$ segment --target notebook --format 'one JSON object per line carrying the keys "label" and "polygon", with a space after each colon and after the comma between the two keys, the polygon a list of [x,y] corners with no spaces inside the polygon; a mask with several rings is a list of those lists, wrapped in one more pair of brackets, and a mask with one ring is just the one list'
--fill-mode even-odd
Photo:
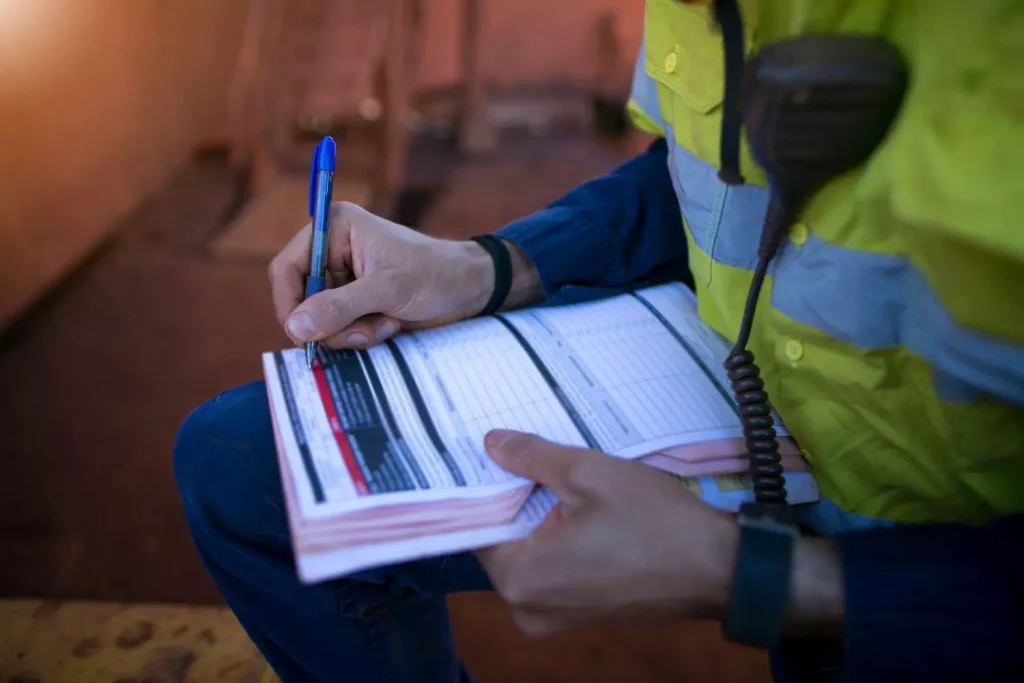
{"label": "notebook", "polygon": [[[495,427],[530,432],[559,443],[597,449],[617,457],[635,459],[659,469],[714,507],[733,511],[752,497],[738,412],[722,364],[730,345],[699,320],[694,293],[676,282],[592,302],[528,308],[401,335],[367,350],[321,350],[314,370],[307,369],[302,348],[264,353],[263,364],[298,575],[310,584],[387,564],[470,550],[525,537],[557,502],[552,492],[498,467],[483,449],[484,434]],[[815,501],[819,493],[797,446],[776,416],[790,503]]]}

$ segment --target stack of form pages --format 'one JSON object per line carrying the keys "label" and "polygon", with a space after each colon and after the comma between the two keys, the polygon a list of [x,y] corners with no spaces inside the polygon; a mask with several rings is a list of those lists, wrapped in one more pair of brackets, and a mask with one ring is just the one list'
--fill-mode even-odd
{"label": "stack of form pages", "polygon": [[[621,458],[638,459],[673,476],[712,506],[733,511],[752,498],[739,416],[722,364],[730,345],[699,321],[694,294],[682,284],[667,284],[593,302],[529,308],[406,334],[367,350],[321,351],[313,371],[307,368],[302,348],[263,354],[263,364],[290,527],[299,577],[309,584],[377,566],[474,549],[521,538],[535,528],[557,501],[550,491],[498,467],[483,450],[484,435],[495,427],[525,431],[559,443],[593,448]],[[788,497],[793,504],[817,500],[818,491],[795,442],[778,426]]]}

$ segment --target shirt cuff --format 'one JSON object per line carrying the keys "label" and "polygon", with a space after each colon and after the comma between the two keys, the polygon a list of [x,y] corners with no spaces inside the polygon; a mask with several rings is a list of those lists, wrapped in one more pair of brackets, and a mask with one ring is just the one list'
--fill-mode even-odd
{"label": "shirt cuff", "polygon": [[1019,655],[1012,654],[1020,648],[1020,616],[1014,614],[1008,588],[1018,583],[1010,573],[1021,570],[993,560],[993,540],[970,530],[924,526],[849,533],[836,535],[845,585],[845,607],[844,630],[848,681],[946,681],[997,680],[1011,661],[1019,662]]}
{"label": "shirt cuff", "polygon": [[595,273],[604,281],[622,276],[615,241],[573,210],[563,207],[549,207],[519,219],[496,231],[493,235],[519,246],[537,270],[546,298],[557,298],[567,286],[588,286],[602,284],[595,279]]}

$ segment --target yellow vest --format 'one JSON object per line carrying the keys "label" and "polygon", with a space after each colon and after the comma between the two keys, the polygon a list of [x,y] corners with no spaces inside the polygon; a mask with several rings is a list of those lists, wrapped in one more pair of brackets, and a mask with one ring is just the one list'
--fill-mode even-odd
{"label": "yellow vest", "polygon": [[[1024,2],[999,0],[970,3],[941,0],[741,0],[748,52],[780,38],[818,32],[879,33],[902,49],[912,76],[903,109],[885,141],[865,166],[829,184],[810,202],[777,255],[760,300],[750,347],[760,365],[772,403],[806,454],[823,494],[848,511],[900,522],[982,521],[1024,508]],[[716,179],[724,82],[721,38],[708,7],[671,0],[647,0],[643,44],[637,61],[629,109],[636,126],[669,139],[670,168],[686,230],[701,317],[730,341],[738,330],[767,199],[764,176],[744,146],[740,159],[747,186],[727,186]]]}

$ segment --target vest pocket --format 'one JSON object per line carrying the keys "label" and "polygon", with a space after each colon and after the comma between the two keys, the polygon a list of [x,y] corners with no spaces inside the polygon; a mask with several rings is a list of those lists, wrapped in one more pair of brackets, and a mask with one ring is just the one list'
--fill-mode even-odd
{"label": "vest pocket", "polygon": [[719,184],[714,167],[701,160],[680,145],[669,142],[669,166],[675,192],[693,246],[708,258],[704,259],[690,258],[690,266],[696,280],[705,286],[711,283],[711,262],[717,225],[716,216],[717,185]]}
{"label": "vest pocket", "polygon": [[714,209],[711,218],[711,255],[715,263],[751,270],[757,265],[757,252],[770,194],[768,188],[751,184],[729,185],[718,180],[716,175],[717,186],[713,205]]}
{"label": "vest pocket", "polygon": [[646,70],[650,76],[671,90],[689,108],[696,112],[706,114],[719,106],[724,96],[724,72],[721,39],[713,29],[714,19],[708,8],[702,5],[689,6],[674,0],[647,0],[644,31]]}
{"label": "vest pocket", "polygon": [[709,258],[697,260],[690,258],[694,278],[706,286],[711,283],[716,266],[725,265],[751,270],[756,266],[757,250],[763,221],[769,198],[768,188],[750,184],[731,186],[720,181],[717,176],[717,169],[678,145],[670,145],[670,170],[678,201],[694,246]]}
{"label": "vest pocket", "polygon": [[[670,152],[669,166],[678,201],[693,246],[708,258],[690,257],[690,265],[695,281],[707,287],[711,284],[716,266],[722,264],[750,269],[755,266],[757,244],[768,196],[766,189],[755,185],[728,186],[717,178],[722,103],[724,96],[724,70],[721,37],[715,29],[714,17],[707,5],[689,5],[673,0],[648,0],[645,17],[644,42],[644,70],[656,85],[659,103],[666,120],[665,132]],[[752,43],[753,29],[745,25],[748,45]]]}

